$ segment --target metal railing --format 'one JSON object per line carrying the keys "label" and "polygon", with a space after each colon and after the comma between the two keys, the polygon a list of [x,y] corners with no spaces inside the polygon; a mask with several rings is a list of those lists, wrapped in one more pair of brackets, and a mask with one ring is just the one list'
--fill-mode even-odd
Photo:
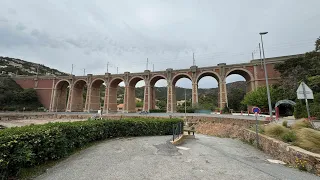
{"label": "metal railing", "polygon": [[173,139],[173,141],[183,135],[183,122],[180,122],[176,124],[173,124],[172,131],[173,137],[172,141]]}

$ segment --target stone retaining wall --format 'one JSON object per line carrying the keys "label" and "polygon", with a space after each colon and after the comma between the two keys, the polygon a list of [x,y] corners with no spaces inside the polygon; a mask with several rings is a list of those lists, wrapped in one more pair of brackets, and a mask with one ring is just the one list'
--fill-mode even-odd
{"label": "stone retaining wall", "polygon": [[[192,123],[190,124],[207,123],[219,123],[226,124],[237,125],[243,127],[249,127],[255,124],[256,122],[255,120],[243,119],[234,118],[218,117],[199,116],[198,116],[187,116],[187,122]],[[266,124],[270,122],[265,120],[264,120],[260,120],[259,123],[264,124]]]}
{"label": "stone retaining wall", "polygon": [[[320,154],[313,153],[296,146],[293,146],[289,144],[273,138],[260,134],[259,135],[259,146],[261,149],[263,151],[277,159],[282,161],[292,166],[297,167],[304,168],[300,166],[302,165],[297,164],[297,160],[300,161],[304,162],[305,168],[307,171],[315,174],[319,176],[320,174]],[[256,136],[255,132],[252,131],[247,129],[241,129],[241,132],[238,137],[239,138],[245,142],[254,143],[256,142]]]}

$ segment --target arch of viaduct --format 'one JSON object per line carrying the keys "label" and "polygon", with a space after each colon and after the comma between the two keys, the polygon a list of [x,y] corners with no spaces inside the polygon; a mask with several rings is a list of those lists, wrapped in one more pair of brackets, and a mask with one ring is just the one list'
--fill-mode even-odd
{"label": "arch of viaduct", "polygon": [[[253,60],[248,63],[236,64],[228,65],[224,63],[209,67],[202,67],[192,66],[188,69],[184,69],[174,70],[169,68],[164,71],[159,71],[153,72],[146,70],[141,73],[134,73],[126,72],[123,74],[114,74],[106,73],[102,75],[72,76],[18,76],[14,77],[15,81],[23,88],[35,88],[37,92],[40,102],[51,111],[96,111],[101,108],[100,101],[100,86],[105,83],[105,94],[103,108],[104,112],[108,112],[117,111],[117,88],[120,82],[124,82],[125,86],[124,99],[124,112],[135,112],[135,86],[138,81],[142,80],[145,82],[143,104],[143,110],[148,111],[155,108],[156,103],[155,90],[154,85],[159,80],[164,78],[167,82],[167,112],[176,112],[176,99],[175,86],[177,81],[181,78],[189,78],[192,82],[192,104],[195,105],[198,103],[198,83],[201,78],[207,76],[212,76],[217,80],[219,92],[218,97],[219,108],[223,108],[228,102],[226,83],[226,78],[232,74],[238,74],[244,77],[247,83],[247,93],[261,86],[265,86],[265,76],[262,62],[259,60]],[[277,83],[280,77],[280,73],[274,70],[274,65],[294,56],[281,56],[283,57],[270,58],[266,59],[269,82],[271,84]],[[82,95],[84,86],[87,86],[86,97]],[[69,91],[66,90],[69,86]]]}

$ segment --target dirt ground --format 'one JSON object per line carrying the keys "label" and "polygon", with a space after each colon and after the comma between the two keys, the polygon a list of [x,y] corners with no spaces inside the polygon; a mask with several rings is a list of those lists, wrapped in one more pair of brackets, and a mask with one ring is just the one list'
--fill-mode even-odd
{"label": "dirt ground", "polygon": [[67,122],[80,121],[84,121],[88,119],[25,119],[23,120],[14,120],[4,121],[0,121],[0,125],[1,125],[5,127],[16,127],[28,125],[33,124],[43,124],[51,122]]}

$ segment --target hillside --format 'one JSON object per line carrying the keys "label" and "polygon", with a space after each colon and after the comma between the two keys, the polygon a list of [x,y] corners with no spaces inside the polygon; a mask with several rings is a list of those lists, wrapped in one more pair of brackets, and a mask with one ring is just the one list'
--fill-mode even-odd
{"label": "hillside", "polygon": [[38,64],[19,59],[15,58],[5,57],[0,56],[0,74],[3,75],[7,75],[11,76],[16,75],[36,75],[38,70],[38,75],[56,75],[58,76],[63,75],[67,75],[69,74],[48,67],[41,64]]}

